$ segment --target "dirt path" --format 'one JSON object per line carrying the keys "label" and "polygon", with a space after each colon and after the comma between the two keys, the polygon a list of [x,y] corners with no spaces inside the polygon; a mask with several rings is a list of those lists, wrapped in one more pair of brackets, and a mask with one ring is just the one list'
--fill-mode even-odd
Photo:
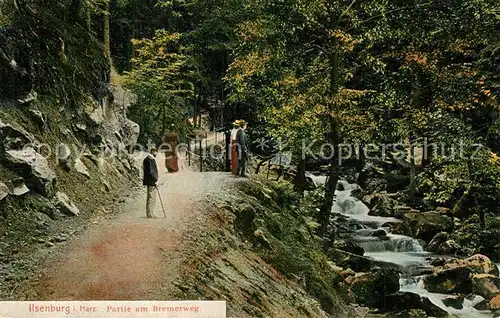
{"label": "dirt path", "polygon": [[160,202],[157,197],[155,212],[157,219],[146,219],[145,214],[145,191],[140,192],[125,201],[122,212],[115,218],[93,226],[81,235],[75,238],[57,258],[52,260],[45,266],[37,292],[41,300],[128,300],[151,299],[171,299],[185,255],[183,238],[189,232],[190,226],[204,210],[202,201],[213,195],[220,195],[220,188],[230,177],[225,173],[200,173],[185,170],[177,173],[166,173],[162,159],[157,159],[160,174],[159,187],[166,211],[167,217],[163,217]]}

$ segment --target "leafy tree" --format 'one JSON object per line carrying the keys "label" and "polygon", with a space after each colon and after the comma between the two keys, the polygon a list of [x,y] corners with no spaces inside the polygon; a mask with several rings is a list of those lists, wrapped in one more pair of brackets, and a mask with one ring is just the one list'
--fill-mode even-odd
{"label": "leafy tree", "polygon": [[185,47],[181,45],[181,33],[171,33],[165,30],[157,30],[153,39],[134,40],[134,47],[136,47],[136,56],[132,61],[133,69],[125,74],[125,84],[132,89],[138,96],[138,101],[130,110],[130,118],[138,122],[142,126],[141,138],[144,142],[151,140],[158,143],[169,128],[169,124],[175,124],[179,127],[185,126],[185,114],[190,100],[193,96],[194,88],[193,82],[197,72],[196,67],[191,63]]}

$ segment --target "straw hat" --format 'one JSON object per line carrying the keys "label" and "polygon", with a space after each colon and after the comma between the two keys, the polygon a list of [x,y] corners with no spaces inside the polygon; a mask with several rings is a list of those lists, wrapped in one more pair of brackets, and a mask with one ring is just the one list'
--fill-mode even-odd
{"label": "straw hat", "polygon": [[234,126],[239,126],[241,121],[242,120],[235,120],[233,123]]}

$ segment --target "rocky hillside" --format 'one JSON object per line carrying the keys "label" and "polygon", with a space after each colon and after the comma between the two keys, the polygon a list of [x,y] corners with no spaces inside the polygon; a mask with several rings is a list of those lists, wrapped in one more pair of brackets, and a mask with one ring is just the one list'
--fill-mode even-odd
{"label": "rocky hillside", "polygon": [[[43,95],[39,97],[33,92],[20,99],[4,101],[0,106],[0,259],[3,269],[8,267],[25,266],[26,256],[40,249],[48,249],[55,244],[64,241],[76,231],[74,218],[89,218],[105,204],[135,183],[139,174],[127,149],[136,143],[139,132],[139,126],[125,117],[126,110],[134,100],[133,95],[117,85],[110,85],[106,98],[98,101],[89,95],[76,104],[70,105],[51,96]],[[0,285],[5,286],[2,293],[20,277],[2,277]]]}

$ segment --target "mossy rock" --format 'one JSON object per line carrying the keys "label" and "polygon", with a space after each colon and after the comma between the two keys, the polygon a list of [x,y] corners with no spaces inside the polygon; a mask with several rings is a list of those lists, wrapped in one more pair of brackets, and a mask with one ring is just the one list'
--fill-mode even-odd
{"label": "mossy rock", "polygon": [[385,295],[396,293],[400,289],[399,280],[399,274],[396,270],[390,269],[380,269],[380,270],[362,275],[356,278],[351,285],[350,289],[354,295],[357,302],[358,303],[365,306],[377,308],[382,308],[387,307]]}
{"label": "mossy rock", "polygon": [[428,316],[425,311],[424,311],[420,309],[409,309],[411,310],[407,310],[396,313],[388,314],[387,317],[392,318],[427,318]]}
{"label": "mossy rock", "polygon": [[234,212],[236,216],[235,225],[237,229],[241,231],[245,234],[249,235],[255,231],[254,220],[257,214],[255,209],[251,205],[247,204],[242,204],[234,207]]}
{"label": "mossy rock", "polygon": [[372,261],[368,258],[341,250],[333,248],[328,251],[329,258],[333,261],[339,266],[343,268],[350,268],[357,272],[366,272],[370,270],[372,266]]}
{"label": "mossy rock", "polygon": [[431,292],[447,294],[468,294],[472,293],[472,283],[471,278],[472,272],[469,268],[465,267],[456,267],[454,268],[442,269],[430,275],[426,275],[423,280],[425,288],[426,289]]}
{"label": "mossy rock", "polygon": [[489,274],[475,274],[472,277],[473,294],[479,295],[488,300],[492,299],[495,295],[500,294],[500,277]]}
{"label": "mossy rock", "polygon": [[447,317],[448,313],[431,302],[427,297],[421,296],[417,294],[409,292],[401,292],[386,295],[385,300],[385,305],[388,306],[384,308],[385,311],[398,312],[408,312],[415,309],[422,310],[425,315],[424,317],[430,316],[435,317]]}
{"label": "mossy rock", "polygon": [[429,243],[435,235],[441,232],[450,232],[453,230],[454,226],[453,220],[449,217],[441,214],[437,212],[411,212],[403,214],[403,221],[411,228],[412,232],[416,238],[421,239]]}
{"label": "mossy rock", "polygon": [[459,259],[453,260],[445,264],[443,268],[447,268],[462,267],[460,266],[466,267],[470,269],[472,273],[477,274],[490,274],[495,276],[499,276],[499,272],[498,268],[495,263],[492,262],[487,256],[480,254],[476,254],[466,259]]}

